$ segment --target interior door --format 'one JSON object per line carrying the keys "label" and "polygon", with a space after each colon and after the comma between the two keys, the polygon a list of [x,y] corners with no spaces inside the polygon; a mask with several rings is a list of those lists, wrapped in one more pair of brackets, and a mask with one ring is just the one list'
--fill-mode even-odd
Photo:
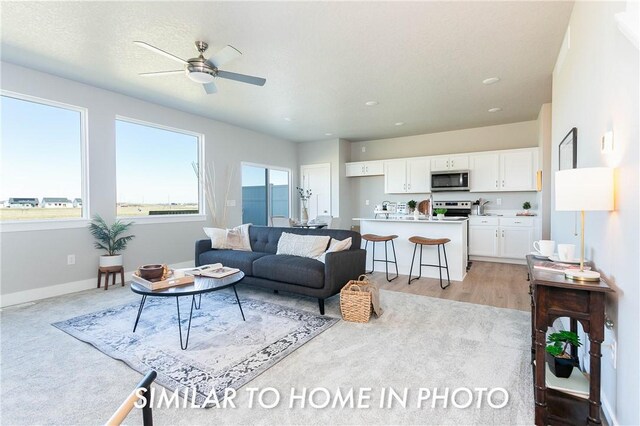
{"label": "interior door", "polygon": [[310,189],[312,193],[307,206],[308,210],[309,219],[313,219],[320,215],[332,215],[331,204],[331,170],[330,163],[323,163],[321,164],[305,165],[301,166],[301,186],[305,189]]}

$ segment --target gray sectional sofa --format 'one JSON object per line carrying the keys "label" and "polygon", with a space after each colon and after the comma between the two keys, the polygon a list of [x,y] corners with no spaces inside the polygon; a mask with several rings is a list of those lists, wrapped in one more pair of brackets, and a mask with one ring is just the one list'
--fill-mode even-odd
{"label": "gray sectional sofa", "polygon": [[[220,250],[212,249],[210,238],[197,241],[195,247],[195,265],[199,266],[204,264],[219,263],[242,270],[245,274],[243,283],[285,292],[318,298],[320,313],[324,316],[324,300],[338,293],[349,280],[354,279],[365,272],[365,260],[366,252],[361,248],[361,237],[359,233],[347,230],[319,229],[285,228],[249,226],[249,235],[252,251]],[[305,235],[324,235],[340,240],[352,237],[352,248],[343,252],[328,253],[324,263],[314,259],[290,255],[276,255],[278,242],[282,232],[286,232]]]}

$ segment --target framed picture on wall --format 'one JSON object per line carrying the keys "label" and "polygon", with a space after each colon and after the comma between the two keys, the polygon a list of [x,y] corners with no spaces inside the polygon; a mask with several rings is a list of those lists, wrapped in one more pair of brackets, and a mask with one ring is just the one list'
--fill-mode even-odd
{"label": "framed picture on wall", "polygon": [[577,168],[577,128],[575,127],[570,130],[570,131],[562,140],[559,145],[559,170],[571,169],[572,168]]}

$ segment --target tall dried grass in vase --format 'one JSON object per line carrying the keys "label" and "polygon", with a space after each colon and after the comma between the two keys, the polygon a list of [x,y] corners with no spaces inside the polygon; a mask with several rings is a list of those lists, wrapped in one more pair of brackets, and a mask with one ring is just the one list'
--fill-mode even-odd
{"label": "tall dried grass in vase", "polygon": [[223,228],[227,228],[227,202],[229,198],[231,184],[234,174],[236,168],[232,165],[227,167],[226,180],[226,185],[222,207],[222,213],[220,217],[218,214],[218,201],[215,190],[216,186],[216,171],[215,162],[212,161],[205,164],[201,174],[199,164],[195,162],[191,163],[197,177],[206,201],[210,214],[213,226]]}

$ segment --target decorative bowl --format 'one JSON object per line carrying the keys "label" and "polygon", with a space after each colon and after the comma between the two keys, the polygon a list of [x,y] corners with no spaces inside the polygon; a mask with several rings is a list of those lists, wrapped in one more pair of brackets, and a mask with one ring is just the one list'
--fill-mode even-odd
{"label": "decorative bowl", "polygon": [[160,264],[150,264],[148,265],[144,265],[138,268],[138,275],[142,278],[148,280],[154,280],[162,278],[164,271],[164,265]]}

